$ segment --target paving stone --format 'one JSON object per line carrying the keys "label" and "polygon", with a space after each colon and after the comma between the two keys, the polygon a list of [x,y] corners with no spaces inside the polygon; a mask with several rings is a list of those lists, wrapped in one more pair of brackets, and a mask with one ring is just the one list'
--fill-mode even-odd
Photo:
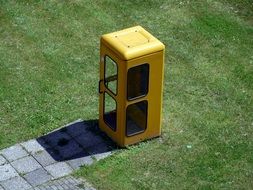
{"label": "paving stone", "polygon": [[85,149],[87,150],[89,154],[93,155],[98,154],[109,152],[113,149],[111,147],[104,143],[99,143],[101,144],[98,144],[91,146]]}
{"label": "paving stone", "polygon": [[67,178],[63,181],[67,184],[69,184],[78,185],[80,182],[79,181],[73,178],[69,177],[70,178]]}
{"label": "paving stone", "polygon": [[43,138],[47,144],[48,144],[52,147],[54,147],[58,145],[60,145],[58,144],[62,141],[70,140],[72,137],[65,132],[63,131],[58,130],[58,131],[53,132],[43,137]]}
{"label": "paving stone", "polygon": [[79,136],[80,135],[84,133],[87,133],[89,131],[89,127],[91,126],[89,126],[82,121],[77,121],[77,122],[69,124],[66,127],[68,135],[69,134],[73,137]]}
{"label": "paving stone", "polygon": [[[72,176],[67,176],[53,181],[51,181],[46,184],[41,185],[37,187],[38,190],[51,190],[55,189],[60,190],[95,190],[90,184],[85,181],[81,179],[75,178]],[[36,190],[36,187],[35,189]]]}
{"label": "paving stone", "polygon": [[7,180],[14,177],[18,176],[18,174],[13,167],[9,164],[5,164],[5,165],[0,166],[0,182],[6,180]]}
{"label": "paving stone", "polygon": [[53,148],[50,144],[49,145],[47,141],[46,143],[44,136],[40,137],[35,140],[45,149],[48,149]]}
{"label": "paving stone", "polygon": [[50,189],[54,190],[58,190],[58,187],[55,185],[54,185],[50,187],[52,188]]}
{"label": "paving stone", "polygon": [[43,149],[45,148],[41,146],[37,140],[33,139],[26,142],[20,144],[30,153],[33,154],[37,152],[45,150]]}
{"label": "paving stone", "polygon": [[1,154],[0,156],[0,166],[6,164],[7,162],[7,161]]}
{"label": "paving stone", "polygon": [[65,184],[60,185],[65,189],[68,189],[68,186]]}
{"label": "paving stone", "polygon": [[55,178],[63,177],[64,176],[69,174],[73,171],[69,165],[64,162],[61,162],[57,163],[50,165],[44,168],[48,171],[46,172],[48,172]]}
{"label": "paving stone", "polygon": [[25,175],[24,174],[24,178],[25,178],[27,182],[33,186],[41,185],[42,184],[47,182],[53,178],[47,173],[47,171],[42,168],[39,169],[34,171],[33,171]]}
{"label": "paving stone", "polygon": [[43,167],[31,156],[27,156],[29,157],[22,158],[11,163],[11,164],[19,173],[24,174],[25,174],[40,168]]}
{"label": "paving stone", "polygon": [[62,158],[67,159],[71,159],[71,157],[83,151],[84,151],[81,145],[79,145],[76,141],[72,140],[68,141],[65,142],[67,143],[61,146],[57,146],[54,148],[58,151]]}
{"label": "paving stone", "polygon": [[37,153],[33,155],[36,160],[43,166],[44,166],[44,167],[52,164],[58,162],[56,161],[61,161],[62,159],[59,154],[60,153],[58,153],[52,149],[48,149]]}
{"label": "paving stone", "polygon": [[15,145],[9,148],[7,148],[3,150],[2,149],[2,154],[9,162],[10,160],[10,162],[29,155],[28,154],[24,149],[23,149],[21,145],[17,144],[18,145]]}
{"label": "paving stone", "polygon": [[87,165],[91,165],[93,162],[93,160],[91,156],[87,155],[86,156],[80,157],[77,156],[77,158],[67,161],[68,164],[75,170],[81,167],[82,166]]}
{"label": "paving stone", "polygon": [[30,186],[23,178],[19,177],[14,177],[16,178],[12,178],[8,180],[1,182],[0,182],[2,186],[3,186],[5,190],[26,190],[30,188],[31,188],[31,184]]}
{"label": "paving stone", "polygon": [[107,157],[113,154],[111,153],[113,152],[104,152],[106,153],[101,153],[93,155],[97,161],[98,161]]}
{"label": "paving stone", "polygon": [[87,148],[93,146],[94,146],[103,142],[104,141],[103,138],[102,138],[99,136],[92,134],[94,133],[88,132],[90,133],[86,133],[82,134],[75,138],[75,140],[85,148]]}

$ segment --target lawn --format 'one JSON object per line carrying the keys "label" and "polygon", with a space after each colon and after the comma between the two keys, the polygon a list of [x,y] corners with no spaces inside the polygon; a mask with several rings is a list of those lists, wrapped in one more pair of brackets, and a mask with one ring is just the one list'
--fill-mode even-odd
{"label": "lawn", "polygon": [[253,4],[252,0],[210,0],[124,1],[83,1],[79,0],[65,1],[26,1],[0,0],[0,148],[39,136],[79,118],[86,120],[98,118],[98,96],[97,92],[99,69],[99,37],[103,34],[140,24],[166,45],[166,54],[162,134],[160,138],[138,144],[119,151],[114,155],[91,166],[82,168],[76,175],[85,177],[98,189],[122,190],[137,189],[253,189],[253,183]]}

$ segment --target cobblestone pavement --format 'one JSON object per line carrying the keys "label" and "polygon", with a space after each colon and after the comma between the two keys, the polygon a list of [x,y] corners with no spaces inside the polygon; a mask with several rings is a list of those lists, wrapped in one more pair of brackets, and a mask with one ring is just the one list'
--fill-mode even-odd
{"label": "cobblestone pavement", "polygon": [[75,170],[85,165],[89,165],[112,154],[112,153],[117,147],[107,136],[98,129],[97,121],[84,121],[78,120],[44,136],[21,143],[15,145],[6,149],[0,150],[0,190],[48,190],[68,190],[93,189],[88,183],[83,180],[77,179],[69,175]]}
{"label": "cobblestone pavement", "polygon": [[71,176],[66,176],[68,177],[61,178],[57,180],[51,181],[48,183],[38,186],[32,189],[35,190],[70,190],[95,190],[90,184],[85,181],[81,179],[77,179]]}

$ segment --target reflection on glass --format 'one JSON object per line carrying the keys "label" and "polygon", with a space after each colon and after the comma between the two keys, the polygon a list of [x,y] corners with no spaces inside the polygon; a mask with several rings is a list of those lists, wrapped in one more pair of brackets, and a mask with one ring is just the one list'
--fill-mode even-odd
{"label": "reflection on glass", "polygon": [[112,129],[115,131],[116,131],[116,122],[117,114],[116,109],[117,109],[116,105],[116,101],[109,95],[106,92],[104,95],[104,120],[107,125]]}
{"label": "reflection on glass", "polygon": [[147,113],[148,105],[147,100],[132,104],[127,107],[126,114],[126,134],[127,136],[131,136],[142,132],[146,129],[147,123]]}
{"label": "reflection on glass", "polygon": [[105,59],[105,85],[109,90],[115,94],[117,94],[117,65],[110,57],[106,56]]}

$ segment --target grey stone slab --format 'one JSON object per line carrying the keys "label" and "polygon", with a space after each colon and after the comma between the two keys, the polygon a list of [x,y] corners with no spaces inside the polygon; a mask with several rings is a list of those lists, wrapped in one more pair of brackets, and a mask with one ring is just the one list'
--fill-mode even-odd
{"label": "grey stone slab", "polygon": [[69,165],[64,162],[59,162],[54,164],[53,164],[46,167],[45,168],[47,171],[48,172],[56,179],[57,178],[59,178],[69,174],[72,173],[73,170],[72,169]]}
{"label": "grey stone slab", "polygon": [[7,161],[1,154],[0,156],[0,166],[6,164],[7,162]]}
{"label": "grey stone slab", "polygon": [[53,147],[49,144],[48,143],[47,141],[46,143],[46,139],[45,141],[44,136],[40,137],[35,140],[45,149],[48,149]]}
{"label": "grey stone slab", "polygon": [[93,160],[91,156],[86,156],[77,158],[67,161],[67,163],[75,170],[81,167],[82,166],[87,165],[91,165],[93,162]]}
{"label": "grey stone slab", "polygon": [[4,181],[14,177],[18,176],[18,174],[13,167],[9,164],[5,164],[5,165],[0,166],[0,181]]}
{"label": "grey stone slab", "polygon": [[65,131],[73,137],[75,137],[80,135],[84,133],[87,133],[89,131],[89,127],[91,126],[89,126],[82,121],[76,121],[78,122],[72,123],[66,126],[67,131]]}
{"label": "grey stone slab", "polygon": [[43,139],[46,143],[52,147],[54,147],[58,145],[67,140],[71,140],[69,139],[73,138],[64,131],[58,130],[59,131],[55,131],[43,137]]}
{"label": "grey stone slab", "polygon": [[49,149],[42,151],[35,154],[32,156],[44,167],[50,165],[57,162],[57,161],[61,161],[62,159],[59,154],[60,153],[58,153],[52,149]]}
{"label": "grey stone slab", "polygon": [[27,182],[33,186],[37,186],[47,182],[52,179],[52,175],[51,177],[47,172],[47,171],[42,168],[39,169],[34,171],[33,171],[25,175],[24,174],[24,178],[25,178]]}
{"label": "grey stone slab", "polygon": [[100,144],[90,147],[89,147],[86,149],[90,155],[93,155],[91,156],[95,157],[96,160],[100,160],[105,158],[111,155],[112,153],[112,147],[105,143],[100,143]]}
{"label": "grey stone slab", "polygon": [[77,185],[81,182],[72,177],[69,177],[67,178],[63,181],[67,184],[70,184]]}
{"label": "grey stone slab", "polygon": [[81,145],[79,145],[76,141],[72,140],[68,141],[66,141],[66,143],[60,146],[56,146],[55,149],[58,151],[62,158],[67,159],[72,159],[70,158],[77,154],[83,151],[84,151]]}
{"label": "grey stone slab", "polygon": [[75,136],[75,140],[85,148],[92,147],[90,146],[94,146],[103,142],[104,141],[103,138],[102,138],[99,136],[92,134],[94,133],[88,132],[90,133],[85,133],[80,135],[76,137]]}
{"label": "grey stone slab", "polygon": [[65,184],[60,185],[65,189],[66,189],[70,188]]}
{"label": "grey stone slab", "polygon": [[52,188],[50,189],[54,190],[58,190],[58,186],[56,185],[54,185],[50,187]]}
{"label": "grey stone slab", "polygon": [[9,162],[10,160],[10,162],[29,155],[28,154],[24,149],[23,149],[21,145],[17,144],[18,145],[15,145],[11,147],[7,148],[3,150],[2,149],[2,154]]}
{"label": "grey stone slab", "polygon": [[8,180],[1,182],[0,183],[4,188],[6,190],[26,190],[31,188],[31,184],[30,186],[23,178],[19,177],[14,177],[16,178],[12,178]]}
{"label": "grey stone slab", "polygon": [[113,149],[105,143],[102,143],[98,144],[91,146],[85,149],[89,152],[88,153],[92,155],[104,153],[107,152],[109,152]]}
{"label": "grey stone slab", "polygon": [[25,157],[15,161],[10,164],[20,173],[23,174],[25,174],[40,168],[43,167],[31,156],[27,156],[29,157]]}
{"label": "grey stone slab", "polygon": [[98,161],[107,157],[113,154],[111,153],[113,152],[103,152],[105,153],[101,153],[93,155],[94,156],[97,161],[98,159]]}
{"label": "grey stone slab", "polygon": [[33,139],[26,142],[20,144],[28,151],[26,152],[28,152],[32,154],[37,153],[35,152],[43,151],[45,148],[40,144],[39,143],[37,140]]}
{"label": "grey stone slab", "polygon": [[95,190],[89,183],[84,180],[76,178],[75,178],[72,176],[68,176],[55,180],[51,181],[45,184],[41,185],[36,188],[39,190],[51,190],[55,189],[60,190]]}

